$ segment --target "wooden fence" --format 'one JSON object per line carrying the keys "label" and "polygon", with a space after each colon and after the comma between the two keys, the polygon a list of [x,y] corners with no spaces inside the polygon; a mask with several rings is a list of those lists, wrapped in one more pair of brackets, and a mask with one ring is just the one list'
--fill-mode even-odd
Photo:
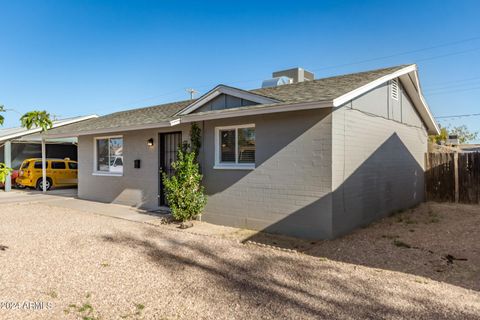
{"label": "wooden fence", "polygon": [[425,175],[426,195],[427,200],[468,203],[472,203],[476,204],[480,203],[480,153],[426,153],[426,171]]}

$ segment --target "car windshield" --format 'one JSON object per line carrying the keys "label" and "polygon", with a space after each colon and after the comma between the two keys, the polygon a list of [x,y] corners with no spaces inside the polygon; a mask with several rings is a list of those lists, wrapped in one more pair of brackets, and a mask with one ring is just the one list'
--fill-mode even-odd
{"label": "car windshield", "polygon": [[27,161],[23,163],[21,167],[21,169],[23,169],[28,168],[28,167],[30,163],[31,162]]}

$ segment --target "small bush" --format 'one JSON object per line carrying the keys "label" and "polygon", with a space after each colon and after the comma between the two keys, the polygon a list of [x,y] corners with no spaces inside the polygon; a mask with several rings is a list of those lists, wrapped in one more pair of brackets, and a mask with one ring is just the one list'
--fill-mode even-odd
{"label": "small bush", "polygon": [[4,183],[9,173],[10,174],[12,171],[12,169],[8,167],[3,163],[0,163],[0,183]]}
{"label": "small bush", "polygon": [[199,171],[199,166],[196,160],[196,153],[188,150],[178,150],[177,161],[173,162],[171,166],[175,169],[175,173],[172,177],[168,177],[164,172],[163,181],[166,192],[166,197],[174,218],[183,222],[190,220],[201,214],[206,204],[206,196],[204,192],[204,188],[201,184],[202,176]]}

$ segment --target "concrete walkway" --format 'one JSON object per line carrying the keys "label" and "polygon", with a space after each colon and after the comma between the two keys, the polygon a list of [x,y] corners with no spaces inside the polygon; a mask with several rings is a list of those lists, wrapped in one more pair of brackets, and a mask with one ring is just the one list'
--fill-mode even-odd
{"label": "concrete walkway", "polygon": [[103,215],[105,216],[139,222],[152,222],[156,221],[160,222],[166,215],[155,214],[135,208],[123,205],[105,203],[83,200],[77,198],[77,189],[58,189],[49,191],[45,194],[40,191],[32,190],[13,190],[10,192],[0,192],[0,203],[4,204],[17,203],[34,203],[38,202],[47,203],[48,205]]}
{"label": "concrete walkway", "polygon": [[165,215],[157,214],[131,207],[123,205],[91,201],[78,199],[61,199],[57,198],[49,201],[48,204],[53,206],[60,207],[67,209],[72,209],[106,216],[138,222],[161,222],[165,217]]}
{"label": "concrete walkway", "polygon": [[0,203],[5,204],[13,203],[32,202],[40,202],[49,201],[57,199],[71,199],[76,198],[77,194],[77,189],[62,189],[50,190],[45,194],[40,191],[27,189],[25,190],[14,189],[9,192],[5,192],[2,190],[0,190]]}
{"label": "concrete walkway", "polygon": [[[172,229],[178,229],[178,224],[164,224],[168,216],[164,214],[150,212],[129,206],[78,199],[76,189],[58,189],[49,191],[45,195],[41,191],[23,190],[13,190],[10,192],[0,192],[0,204],[17,203],[45,203],[51,206],[67,209],[72,209],[90,214],[95,214],[142,223],[146,223]],[[236,240],[241,241],[256,233],[256,232],[248,230],[216,225],[211,224],[199,221],[194,221],[194,226],[183,232],[209,236],[220,236],[226,238],[232,238]]]}

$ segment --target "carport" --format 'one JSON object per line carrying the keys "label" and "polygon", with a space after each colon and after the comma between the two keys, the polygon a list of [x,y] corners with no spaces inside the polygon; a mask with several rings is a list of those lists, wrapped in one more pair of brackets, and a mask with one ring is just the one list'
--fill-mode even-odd
{"label": "carport", "polygon": [[[7,167],[11,167],[15,168],[20,165],[23,160],[27,158],[42,158],[42,168],[44,192],[46,192],[46,188],[45,184],[46,178],[46,161],[47,157],[64,157],[69,156],[65,150],[62,151],[60,146],[76,146],[78,140],[74,137],[70,138],[47,138],[41,134],[41,128],[36,128],[28,129],[21,127],[16,128],[0,129],[0,150],[3,148],[3,152],[0,151],[0,161],[4,163]],[[60,127],[98,117],[97,115],[88,115],[53,121],[53,128]],[[12,186],[10,174],[5,181],[5,192],[11,191]]]}

